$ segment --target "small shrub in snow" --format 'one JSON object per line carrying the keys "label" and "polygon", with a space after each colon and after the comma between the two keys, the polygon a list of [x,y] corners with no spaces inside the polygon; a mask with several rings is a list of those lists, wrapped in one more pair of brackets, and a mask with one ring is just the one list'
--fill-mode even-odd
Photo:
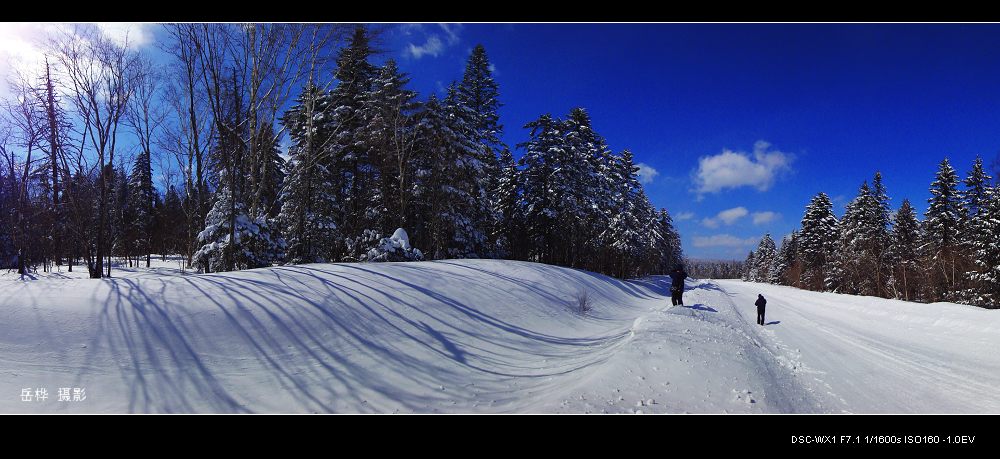
{"label": "small shrub in snow", "polygon": [[581,290],[576,293],[575,299],[575,306],[577,311],[581,314],[586,314],[590,312],[593,308],[592,298],[590,296],[588,290]]}

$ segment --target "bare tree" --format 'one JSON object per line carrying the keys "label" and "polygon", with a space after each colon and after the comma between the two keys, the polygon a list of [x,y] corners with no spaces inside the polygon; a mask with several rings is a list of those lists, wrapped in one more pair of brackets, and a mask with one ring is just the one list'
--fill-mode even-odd
{"label": "bare tree", "polygon": [[[31,87],[23,75],[16,75],[10,86],[15,92],[13,101],[5,101],[4,108],[6,122],[10,127],[4,135],[3,154],[9,174],[9,193],[13,200],[13,217],[11,238],[16,250],[18,273],[22,275],[26,274],[26,268],[30,262],[27,258],[32,255],[29,226],[33,217],[29,204],[29,181],[35,168],[37,157],[33,157],[35,150],[39,149],[45,136],[43,112],[38,102],[33,96]],[[20,163],[12,148],[8,147],[8,141],[24,150],[24,161]]]}
{"label": "bare tree", "polygon": [[207,99],[205,95],[201,77],[203,70],[200,64],[200,26],[196,24],[165,24],[165,28],[171,39],[162,49],[174,56],[175,76],[165,95],[175,114],[175,121],[166,127],[161,147],[173,153],[184,176],[184,190],[187,197],[185,209],[187,233],[186,254],[187,266],[191,267],[196,233],[204,223],[208,203],[207,170],[207,154],[210,138],[210,115],[206,106]]}
{"label": "bare tree", "polygon": [[166,116],[166,111],[159,104],[159,96],[161,73],[156,70],[151,61],[145,58],[139,58],[134,86],[134,94],[126,112],[126,121],[138,141],[140,152],[135,165],[135,174],[139,179],[137,196],[141,196],[141,202],[137,203],[142,210],[141,215],[145,220],[135,223],[141,229],[140,236],[145,239],[139,245],[145,249],[146,267],[150,267],[151,229],[155,196],[152,174],[153,150],[154,137],[158,135]]}
{"label": "bare tree", "polygon": [[139,72],[140,63],[138,54],[130,50],[127,43],[120,45],[108,39],[91,27],[78,27],[64,33],[55,43],[55,52],[68,82],[70,99],[78,117],[82,120],[82,128],[89,142],[87,146],[96,156],[98,164],[98,203],[96,245],[93,256],[87,260],[91,278],[99,278],[105,275],[110,276],[111,264],[107,264],[107,271],[104,275],[104,256],[111,257],[107,247],[108,207],[108,176],[113,169],[119,130],[135,88],[135,81]]}

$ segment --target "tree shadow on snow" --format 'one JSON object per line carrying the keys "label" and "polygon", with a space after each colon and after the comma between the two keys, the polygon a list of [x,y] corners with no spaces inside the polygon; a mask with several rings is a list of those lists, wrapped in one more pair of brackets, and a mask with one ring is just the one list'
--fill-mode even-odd
{"label": "tree shadow on snow", "polygon": [[[593,350],[626,338],[628,331],[592,336],[558,336],[481,311],[468,301],[424,286],[468,282],[461,274],[437,270],[396,277],[356,264],[278,267],[260,271],[149,279],[107,279],[101,289],[99,327],[76,380],[86,377],[83,371],[110,357],[127,390],[128,412],[192,413],[197,412],[244,413],[254,411],[303,412],[384,412],[386,405],[420,413],[473,396],[452,385],[447,392],[426,390],[463,381],[492,382],[524,378],[542,381],[598,363]],[[368,402],[374,395],[384,405],[375,408]],[[509,391],[492,396],[510,398]],[[502,289],[503,285],[476,287]],[[551,366],[549,358],[561,363]]]}
{"label": "tree shadow on snow", "polygon": [[688,306],[684,305],[683,307],[696,310],[715,313],[718,312],[718,311],[708,306],[701,304],[693,304],[695,305]]}

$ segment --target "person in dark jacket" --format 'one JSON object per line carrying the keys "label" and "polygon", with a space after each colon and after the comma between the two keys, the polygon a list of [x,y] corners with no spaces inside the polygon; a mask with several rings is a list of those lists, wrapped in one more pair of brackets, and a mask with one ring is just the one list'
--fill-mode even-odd
{"label": "person in dark jacket", "polygon": [[760,325],[765,325],[765,318],[764,320],[765,313],[766,299],[760,293],[756,302],[754,303],[757,307],[757,323]]}
{"label": "person in dark jacket", "polygon": [[684,289],[684,280],[686,279],[687,275],[682,266],[677,266],[669,275],[672,280],[671,291],[672,299],[672,303],[674,306],[679,305],[683,305],[683,299],[682,297]]}

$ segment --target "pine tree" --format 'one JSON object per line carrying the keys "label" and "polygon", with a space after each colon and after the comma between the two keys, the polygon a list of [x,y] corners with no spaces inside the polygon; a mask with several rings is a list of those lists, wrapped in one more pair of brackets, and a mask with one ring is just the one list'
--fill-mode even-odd
{"label": "pine tree", "polygon": [[662,245],[655,255],[658,259],[652,272],[662,274],[669,272],[672,268],[682,263],[684,257],[682,249],[680,235],[673,224],[672,219],[666,209],[661,208],[657,214],[657,227],[661,234]]}
{"label": "pine tree", "polygon": [[289,160],[286,166],[287,173],[281,189],[282,206],[278,219],[284,231],[284,235],[287,246],[285,261],[291,263],[310,263],[336,260],[339,255],[337,241],[342,240],[336,220],[342,213],[336,197],[340,188],[339,176],[332,170],[324,143],[334,128],[327,123],[330,98],[322,96],[320,89],[314,86],[308,86],[296,101],[296,105],[289,109],[282,118],[282,122],[288,131],[292,142],[289,148]]}
{"label": "pine tree", "polygon": [[469,129],[468,135],[474,147],[472,154],[481,168],[478,187],[472,194],[486,197],[485,207],[486,215],[492,217],[488,228],[484,229],[491,234],[497,233],[493,227],[499,223],[496,219],[499,206],[498,196],[488,193],[497,187],[500,171],[500,166],[497,155],[506,148],[500,139],[503,127],[499,122],[499,109],[502,105],[499,99],[499,85],[494,81],[492,66],[489,62],[485,49],[481,44],[477,44],[472,51],[456,94],[457,103],[464,108],[458,113],[465,118],[464,123]]}
{"label": "pine tree", "polygon": [[821,192],[813,198],[807,207],[801,223],[800,241],[799,248],[800,252],[799,257],[802,261],[801,283],[807,288],[814,290],[832,289],[836,287],[836,283],[832,268],[832,264],[838,236],[838,222],[833,212],[832,204],[828,196]]}
{"label": "pine tree", "polygon": [[872,182],[872,195],[874,199],[874,219],[870,230],[873,231],[871,260],[873,264],[873,276],[872,280],[873,286],[872,294],[882,297],[887,296],[887,286],[888,280],[891,275],[892,268],[889,262],[889,252],[891,244],[891,236],[890,232],[891,216],[890,199],[883,183],[881,172],[877,171]]}
{"label": "pine tree", "polygon": [[977,254],[981,249],[989,246],[989,238],[992,223],[987,211],[992,191],[990,184],[992,178],[985,172],[982,159],[977,156],[970,172],[964,181],[965,189],[961,193],[962,203],[967,213],[963,227],[965,231],[961,237],[962,251],[972,257],[973,263],[967,268],[966,277],[972,281],[968,291],[963,294],[966,299],[973,301],[982,302],[980,293],[989,293],[992,286],[984,285],[978,280],[985,278],[978,275],[984,269],[988,271],[990,267],[988,263],[982,264]]}
{"label": "pine tree", "polygon": [[978,155],[974,161],[973,166],[963,183],[966,189],[960,193],[964,208],[968,213],[968,218],[973,221],[984,211],[984,207],[988,206],[990,197],[989,192],[990,184],[993,178],[986,173],[983,164],[983,160]]}
{"label": "pine tree", "polygon": [[380,70],[372,85],[371,91],[367,93],[364,107],[365,125],[362,131],[375,174],[373,186],[377,187],[368,205],[368,211],[376,213],[372,223],[382,232],[388,232],[391,228],[407,227],[408,206],[412,198],[412,158],[415,147],[416,132],[413,114],[418,105],[414,100],[417,93],[406,88],[410,78],[400,71],[394,60],[388,60]]}
{"label": "pine tree", "polygon": [[518,235],[521,222],[521,213],[520,198],[518,185],[519,173],[516,163],[509,149],[504,149],[500,156],[500,173],[493,194],[495,198],[496,223],[493,227],[492,239],[496,245],[494,251],[500,258],[516,258],[519,254],[513,249],[521,244]]}
{"label": "pine tree", "polygon": [[967,214],[959,194],[957,173],[946,158],[941,162],[935,179],[930,188],[931,196],[928,209],[925,213],[924,228],[924,240],[921,248],[928,271],[927,285],[932,301],[944,299],[955,299],[954,294],[962,289],[961,280],[965,272],[963,258],[962,237],[965,233],[965,222]]}
{"label": "pine tree", "polygon": [[874,295],[881,293],[881,289],[873,275],[877,272],[881,264],[882,250],[880,246],[883,237],[881,233],[887,229],[881,220],[882,210],[879,200],[865,182],[860,188],[857,197],[848,204],[845,214],[841,221],[835,261],[835,271],[838,276],[839,291],[853,294]]}
{"label": "pine tree", "polygon": [[[574,257],[573,266],[594,268],[593,254],[600,253],[600,234],[610,221],[612,207],[607,204],[611,183],[604,183],[602,166],[601,162],[608,157],[609,150],[603,138],[594,131],[589,115],[585,109],[577,107],[571,110],[562,125],[565,139],[566,149],[560,165],[560,179],[568,183],[565,218],[562,225],[569,230],[569,245],[578,253],[591,255],[586,259]],[[654,214],[655,210],[650,206],[649,212]]]}
{"label": "pine tree", "polygon": [[978,269],[972,273],[972,280],[978,283],[975,304],[991,308],[1000,307],[1000,186],[985,188],[978,214],[979,218],[976,235],[972,243],[974,263]]}
{"label": "pine tree", "polygon": [[373,53],[370,43],[370,37],[365,27],[357,26],[348,45],[340,51],[337,58],[336,85],[329,94],[329,123],[333,127],[329,139],[325,139],[324,158],[326,167],[339,176],[333,182],[341,186],[334,198],[344,213],[335,220],[344,240],[334,241],[335,252],[341,260],[356,261],[364,252],[347,253],[346,245],[359,246],[358,242],[368,230],[378,233],[381,214],[369,211],[372,201],[380,202],[374,167],[367,148],[365,130],[367,124],[365,106],[379,70],[367,60]]}
{"label": "pine tree", "polygon": [[217,187],[212,208],[206,216],[204,229],[196,236],[200,247],[194,255],[196,266],[205,272],[231,271],[269,266],[280,256],[283,249],[280,238],[274,235],[266,214],[254,211],[251,207],[255,194],[248,179],[252,172],[252,164],[248,164],[248,148],[243,139],[246,126],[239,122],[243,107],[240,89],[235,78],[229,82],[233,86],[225,92],[226,105],[222,108],[225,119],[217,120],[216,138],[210,153],[213,173],[217,180]]}
{"label": "pine tree", "polygon": [[608,227],[602,239],[609,240],[612,253],[613,266],[611,272],[621,278],[627,277],[630,273],[633,262],[639,254],[636,249],[641,246],[641,242],[643,238],[640,219],[642,210],[640,195],[641,185],[638,181],[638,168],[634,165],[632,153],[626,149],[621,155],[613,158],[616,164],[613,175],[614,180],[617,185],[612,199],[613,207],[617,212],[611,219]]}
{"label": "pine tree", "polygon": [[527,255],[532,260],[550,264],[554,258],[554,242],[556,226],[559,216],[559,208],[561,196],[553,192],[563,189],[553,182],[558,168],[559,160],[566,148],[559,121],[546,114],[524,126],[530,130],[530,140],[518,146],[526,150],[520,161],[522,168],[520,184],[523,192],[526,237],[528,242]]}
{"label": "pine tree", "polygon": [[456,116],[456,112],[464,109],[455,102],[456,88],[453,84],[449,91],[449,97],[442,103],[433,95],[423,106],[418,127],[418,140],[422,154],[417,166],[419,180],[424,190],[416,195],[417,207],[424,209],[427,228],[414,236],[425,233],[428,238],[414,237],[414,243],[428,248],[428,252],[434,259],[451,258],[477,258],[486,251],[487,238],[486,227],[489,221],[489,214],[484,192],[477,180],[481,165],[471,152],[474,148],[463,121],[466,117]]}
{"label": "pine tree", "polygon": [[[782,244],[769,270],[768,282],[773,284],[792,285],[789,281],[789,277],[793,275],[793,271],[796,264],[796,255],[798,251],[798,234],[797,231],[782,239]],[[795,275],[796,280],[798,275]]]}
{"label": "pine tree", "polygon": [[152,236],[156,202],[158,197],[152,182],[152,173],[150,157],[147,151],[140,151],[136,158],[131,175],[129,177],[129,204],[133,213],[133,218],[128,221],[130,231],[134,236],[131,254],[137,255],[141,254],[146,255],[146,267],[150,266],[150,254],[152,246]]}
{"label": "pine tree", "polygon": [[918,255],[918,245],[921,238],[920,227],[916,214],[909,201],[905,198],[893,219],[889,260],[893,268],[890,284],[895,292],[895,297],[910,301],[917,299],[917,288],[919,284]]}
{"label": "pine tree", "polygon": [[771,277],[770,272],[771,267],[777,255],[775,243],[768,232],[761,240],[755,253],[754,265],[751,271],[751,276],[750,280],[756,282],[769,282]]}
{"label": "pine tree", "polygon": [[281,154],[279,146],[276,142],[276,137],[273,126],[266,124],[261,126],[257,136],[255,149],[257,158],[251,165],[253,169],[249,172],[254,176],[250,183],[256,184],[256,189],[251,191],[255,194],[252,200],[251,216],[270,220],[278,216],[281,206],[279,195],[286,171],[285,161]]}

